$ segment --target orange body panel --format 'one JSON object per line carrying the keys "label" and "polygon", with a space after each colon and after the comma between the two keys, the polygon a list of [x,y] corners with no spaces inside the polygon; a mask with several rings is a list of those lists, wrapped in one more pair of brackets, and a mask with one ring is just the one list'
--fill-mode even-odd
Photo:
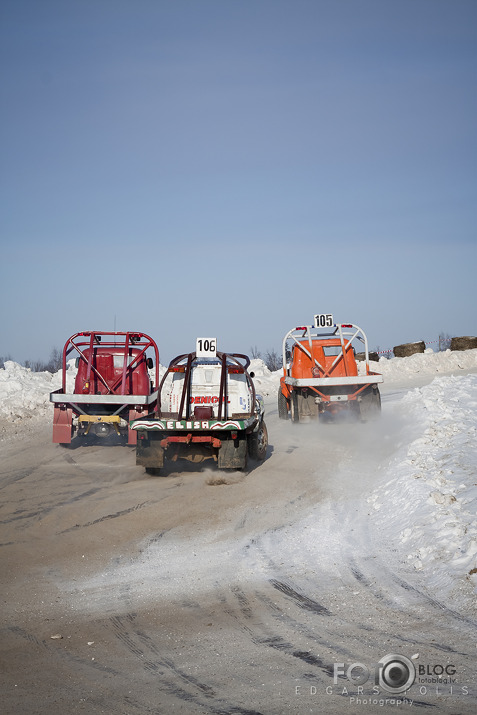
{"label": "orange body panel", "polygon": [[[290,376],[297,379],[303,379],[315,377],[336,377],[357,376],[358,371],[353,349],[350,344],[345,352],[341,355],[336,364],[332,367],[337,355],[331,355],[327,354],[327,348],[341,348],[341,344],[339,339],[313,340],[311,350],[308,340],[300,341],[300,344],[313,356],[313,362],[310,358],[298,345],[294,345],[292,353],[292,360]],[[313,374],[312,370],[315,366],[319,369],[319,374]]]}

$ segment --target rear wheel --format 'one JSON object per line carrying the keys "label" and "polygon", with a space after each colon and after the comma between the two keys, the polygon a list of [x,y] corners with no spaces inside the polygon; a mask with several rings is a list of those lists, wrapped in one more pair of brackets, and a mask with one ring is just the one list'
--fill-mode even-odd
{"label": "rear wheel", "polygon": [[278,414],[280,419],[287,420],[289,416],[288,413],[288,401],[283,393],[280,388],[278,395]]}
{"label": "rear wheel", "polygon": [[262,461],[265,459],[268,445],[268,431],[265,423],[262,419],[257,431],[249,435],[248,450],[250,457],[256,460]]}
{"label": "rear wheel", "polygon": [[297,423],[299,422],[298,395],[298,393],[294,390],[292,390],[290,398],[290,418],[292,422]]}
{"label": "rear wheel", "polygon": [[146,469],[145,467],[145,471],[148,475],[157,477],[162,475],[159,473],[161,472],[160,468],[147,467]]}

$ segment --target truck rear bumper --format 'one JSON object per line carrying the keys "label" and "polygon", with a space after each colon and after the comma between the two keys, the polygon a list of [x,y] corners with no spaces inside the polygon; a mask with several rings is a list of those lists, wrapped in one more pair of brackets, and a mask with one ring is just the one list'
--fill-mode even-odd
{"label": "truck rear bumper", "polygon": [[255,416],[244,419],[229,419],[221,421],[217,420],[190,420],[146,419],[138,419],[131,422],[130,426],[132,430],[161,431],[191,430],[200,432],[207,431],[243,431],[253,426],[257,423],[258,417]]}
{"label": "truck rear bumper", "polygon": [[283,379],[284,383],[293,387],[320,387],[324,388],[328,387],[337,386],[368,385],[382,383],[383,379],[382,375],[374,374],[375,375],[362,376],[340,377],[318,378],[301,378],[301,379],[289,377],[288,376]]}
{"label": "truck rear bumper", "polygon": [[148,405],[157,401],[158,394],[158,390],[148,395],[138,395],[130,394],[120,395],[116,394],[100,395],[95,395],[79,393],[66,394],[59,390],[50,393],[50,401],[54,403],[69,404],[77,405],[81,404],[104,405]]}

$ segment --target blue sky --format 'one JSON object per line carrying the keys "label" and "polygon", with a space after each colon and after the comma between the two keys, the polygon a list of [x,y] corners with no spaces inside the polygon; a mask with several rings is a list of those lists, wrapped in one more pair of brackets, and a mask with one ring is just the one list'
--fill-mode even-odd
{"label": "blue sky", "polygon": [[283,336],[293,326],[311,322],[315,312],[332,312],[338,321],[358,323],[367,333],[370,344],[383,350],[403,342],[437,340],[439,333],[476,336],[477,198],[477,2],[470,0],[2,0],[0,7],[0,201],[0,353],[16,360],[43,359],[79,330],[140,330],[157,339],[163,362],[194,348],[196,336],[216,336],[222,350],[248,352],[251,346],[280,350]]}

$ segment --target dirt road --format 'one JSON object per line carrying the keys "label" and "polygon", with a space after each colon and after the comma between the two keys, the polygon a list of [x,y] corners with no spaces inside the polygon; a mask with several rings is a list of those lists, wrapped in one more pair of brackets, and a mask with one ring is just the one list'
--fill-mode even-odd
{"label": "dirt road", "polygon": [[[382,460],[393,453],[400,428],[386,418],[386,394],[380,425],[296,425],[278,420],[274,399],[266,406],[270,445],[267,461],[246,473],[221,473],[213,466],[201,469],[189,466],[152,478],[136,465],[133,449],[103,444],[67,450],[52,444],[50,423],[0,443],[2,604],[0,712],[4,713],[108,713],[121,715],[183,713],[249,714],[379,712],[386,708],[418,707],[437,713],[470,713],[476,710],[475,658],[477,627],[470,617],[436,601],[405,564],[396,563],[392,544],[378,543],[368,524],[366,499]],[[401,654],[414,662],[419,678],[407,694],[396,694],[373,684],[373,665],[388,654]],[[345,677],[348,666],[363,663],[372,673],[362,686]],[[342,663],[345,673],[334,682],[335,663]]]}

